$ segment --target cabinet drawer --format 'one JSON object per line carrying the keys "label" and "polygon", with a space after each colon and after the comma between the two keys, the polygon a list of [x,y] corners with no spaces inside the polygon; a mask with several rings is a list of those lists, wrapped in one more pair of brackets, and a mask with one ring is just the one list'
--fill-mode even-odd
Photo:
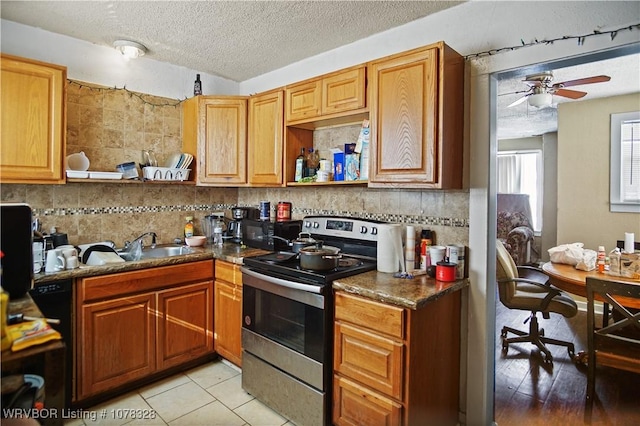
{"label": "cabinet drawer", "polygon": [[215,265],[215,279],[242,286],[242,275],[240,270],[240,266],[226,261],[216,260]]}
{"label": "cabinet drawer", "polygon": [[89,301],[109,298],[118,296],[146,291],[161,289],[174,285],[192,282],[198,282],[210,280],[213,274],[213,259],[182,264],[158,267],[119,273],[85,278],[81,280],[80,295],[80,302],[85,303]]}
{"label": "cabinet drawer", "polygon": [[403,355],[404,349],[403,343],[342,322],[335,322],[335,340],[334,371],[354,379],[398,400],[402,400]]}
{"label": "cabinet drawer", "polygon": [[349,425],[353,426],[362,425],[385,425],[389,426],[401,424],[402,409],[402,405],[390,399],[376,393],[346,378],[334,375],[333,406],[333,423],[337,425]]}
{"label": "cabinet drawer", "polygon": [[396,337],[400,339],[404,339],[404,309],[339,292],[335,298],[335,316],[336,320],[343,320],[351,323]]}

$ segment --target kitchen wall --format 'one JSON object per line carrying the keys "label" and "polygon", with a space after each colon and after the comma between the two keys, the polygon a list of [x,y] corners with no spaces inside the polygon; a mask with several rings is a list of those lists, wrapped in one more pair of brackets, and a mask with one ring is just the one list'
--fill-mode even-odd
{"label": "kitchen wall", "polygon": [[[238,192],[236,188],[205,188],[176,183],[161,184],[118,181],[111,183],[94,183],[89,180],[81,183],[68,183],[64,185],[30,185],[2,184],[1,198],[2,202],[27,202],[34,210],[34,215],[41,219],[44,232],[53,227],[67,234],[71,243],[76,244],[111,240],[120,246],[147,231],[157,232],[160,243],[172,242],[175,237],[181,237],[185,216],[193,214],[197,231],[201,229],[200,219],[211,211],[227,208],[236,204]],[[143,149],[154,150],[161,165],[169,155],[181,151],[182,141],[181,105],[174,100],[96,86],[72,80],[67,85],[67,154],[84,151],[91,162],[90,171],[114,171],[117,164],[130,161],[141,162]]]}
{"label": "kitchen wall", "polygon": [[636,239],[640,239],[640,213],[613,213],[609,211],[609,190],[610,182],[609,173],[610,151],[610,114],[638,110],[640,105],[640,93],[627,95],[558,104],[558,227],[557,240],[558,244],[582,242],[586,248],[597,250],[599,245],[604,245],[607,251],[613,248],[617,240],[624,240],[624,232],[635,232]]}
{"label": "kitchen wall", "polygon": [[[468,226],[467,191],[410,191],[369,189],[364,186],[344,187],[262,188],[213,188],[175,183],[93,183],[89,181],[62,185],[3,185],[1,199],[6,202],[27,202],[33,207],[35,216],[41,218],[44,231],[55,226],[59,232],[67,233],[72,244],[112,240],[119,245],[147,231],[157,232],[160,242],[170,242],[181,235],[185,216],[193,215],[197,232],[201,232],[201,218],[212,211],[227,210],[236,204],[257,207],[262,199],[271,201],[273,210],[278,201],[290,201],[293,205],[292,218],[299,219],[310,214],[333,214],[368,218],[385,221],[414,224],[418,229],[427,228],[435,231],[437,243],[467,244]],[[153,150],[161,164],[172,154],[181,151],[182,141],[181,104],[175,100],[98,86],[71,80],[67,85],[67,154],[84,151],[91,162],[90,171],[114,171],[116,164],[141,161],[143,149]],[[360,125],[327,128],[314,132],[315,143],[321,153],[329,153],[329,147],[357,140]]]}

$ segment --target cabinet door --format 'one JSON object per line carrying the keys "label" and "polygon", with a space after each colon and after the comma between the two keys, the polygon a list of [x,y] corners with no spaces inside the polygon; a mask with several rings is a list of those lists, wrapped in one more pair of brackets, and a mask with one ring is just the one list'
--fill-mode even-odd
{"label": "cabinet door", "polygon": [[283,91],[280,90],[259,95],[252,96],[249,101],[249,129],[248,152],[248,167],[249,177],[248,181],[250,185],[283,185],[283,179],[282,165],[283,157]]}
{"label": "cabinet door", "polygon": [[207,281],[173,289],[158,292],[158,317],[157,349],[158,371],[190,360],[213,351],[213,281]]}
{"label": "cabinet door", "polygon": [[325,115],[347,111],[363,108],[365,107],[365,96],[366,90],[365,67],[358,67],[360,68],[350,70],[323,78],[322,83],[322,107],[321,113]]}
{"label": "cabinet door", "polygon": [[290,122],[307,119],[319,116],[321,113],[322,95],[322,81],[318,79],[313,81],[300,83],[286,88],[286,121]]}
{"label": "cabinet door", "polygon": [[247,180],[246,164],[247,124],[247,99],[210,97],[203,97],[199,100],[198,167],[198,184],[245,184]]}
{"label": "cabinet door", "polygon": [[152,292],[133,296],[119,298],[108,301],[83,305],[81,309],[81,318],[77,346],[81,355],[77,361],[79,374],[79,399],[109,390],[132,380],[142,378],[154,372],[156,367],[155,337],[155,296]]}
{"label": "cabinet door", "polygon": [[242,363],[241,331],[242,323],[242,287],[216,280],[215,285],[214,306],[215,324],[215,339],[214,348],[217,353],[226,359],[241,367]]}
{"label": "cabinet door", "polygon": [[370,113],[372,126],[371,131],[370,153],[371,165],[369,183],[415,183],[428,184],[437,187],[438,169],[438,48],[432,48],[408,54],[395,56],[390,59],[371,63],[370,68],[371,100]]}
{"label": "cabinet door", "polygon": [[346,378],[334,375],[333,403],[333,424],[338,425],[360,426],[361,425],[381,425],[392,426],[401,424],[402,414],[402,405],[395,401],[376,393],[361,385]]}
{"label": "cabinet door", "polygon": [[66,68],[2,54],[1,60],[1,99],[0,180],[4,183],[48,183],[55,184],[64,183],[65,179],[63,166],[65,155],[66,125],[65,105],[66,97]]}
{"label": "cabinet door", "polygon": [[346,323],[335,322],[334,371],[338,372],[398,400],[402,400],[403,364],[404,344],[399,342],[376,334]]}

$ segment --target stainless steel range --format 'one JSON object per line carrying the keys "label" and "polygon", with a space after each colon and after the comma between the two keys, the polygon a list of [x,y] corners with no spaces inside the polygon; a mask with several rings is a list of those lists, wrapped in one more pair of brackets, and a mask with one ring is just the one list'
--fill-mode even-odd
{"label": "stainless steel range", "polygon": [[326,271],[305,270],[301,268],[297,257],[290,253],[279,252],[244,259],[243,273],[243,327],[242,331],[243,361],[242,388],[273,409],[299,425],[325,425],[331,422],[333,326],[333,304],[331,284],[333,280],[376,269],[377,235],[377,221],[328,216],[306,216],[303,221],[303,232],[310,232],[313,239],[322,240],[324,245],[340,248],[342,255],[337,268]]}

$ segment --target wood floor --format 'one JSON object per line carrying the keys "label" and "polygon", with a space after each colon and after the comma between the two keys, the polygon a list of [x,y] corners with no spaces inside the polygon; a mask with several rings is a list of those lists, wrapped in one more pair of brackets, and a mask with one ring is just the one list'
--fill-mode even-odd
{"label": "wood floor", "polygon": [[[496,329],[495,420],[499,426],[512,425],[524,426],[533,425],[561,425],[566,426],[583,424],[584,403],[586,394],[587,372],[586,366],[576,365],[569,358],[566,348],[558,346],[548,346],[552,353],[554,360],[552,365],[544,364],[542,355],[536,347],[528,343],[511,344],[505,356],[502,351],[500,332],[504,324],[527,332],[529,324],[522,324],[529,314],[524,311],[509,310],[498,302],[496,309]],[[640,375],[599,366],[596,378],[597,399],[594,404],[592,425],[640,425]],[[586,330],[586,312],[579,311],[577,316],[568,319],[553,313],[548,321],[538,315],[540,327],[544,328],[546,336],[574,342],[577,352],[587,349]]]}

